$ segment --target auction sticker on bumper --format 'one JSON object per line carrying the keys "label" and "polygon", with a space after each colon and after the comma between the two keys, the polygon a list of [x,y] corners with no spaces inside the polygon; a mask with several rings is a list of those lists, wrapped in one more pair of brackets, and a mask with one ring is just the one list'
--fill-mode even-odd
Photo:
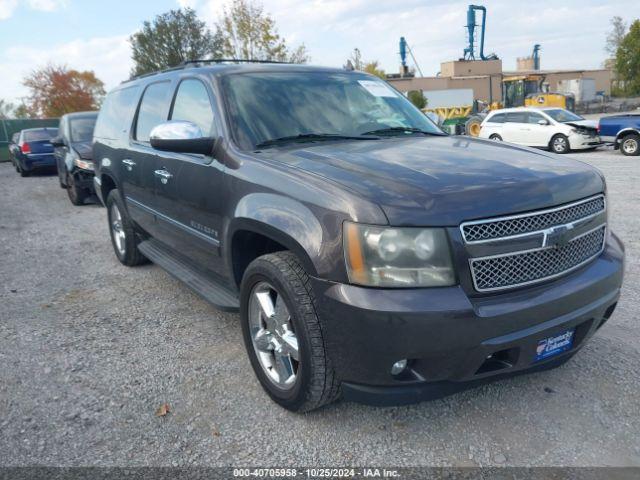
{"label": "auction sticker on bumper", "polygon": [[559,334],[539,341],[537,347],[535,361],[539,361],[559,354],[572,348],[575,329],[570,329]]}

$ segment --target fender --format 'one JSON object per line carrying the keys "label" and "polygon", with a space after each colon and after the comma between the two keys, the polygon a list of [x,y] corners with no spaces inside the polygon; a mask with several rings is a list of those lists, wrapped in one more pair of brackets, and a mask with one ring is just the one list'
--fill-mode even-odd
{"label": "fender", "polygon": [[[244,197],[238,202],[232,219],[227,228],[225,244],[230,247],[234,234],[240,230],[247,230],[264,235],[285,246],[297,255],[310,275],[317,276],[318,271],[322,269],[322,260],[321,251],[323,235],[323,228],[312,211],[301,203],[288,197],[270,193],[254,193]],[[232,266],[231,248],[225,248],[227,265]]]}
{"label": "fender", "polygon": [[630,133],[634,133],[640,135],[640,131],[636,128],[630,127],[626,127],[618,132],[616,136],[616,143],[620,142],[621,139],[625,134]]}

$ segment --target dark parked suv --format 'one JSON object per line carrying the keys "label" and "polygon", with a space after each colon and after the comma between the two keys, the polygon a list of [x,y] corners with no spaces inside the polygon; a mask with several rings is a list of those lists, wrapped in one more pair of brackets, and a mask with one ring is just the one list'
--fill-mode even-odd
{"label": "dark parked suv", "polygon": [[445,135],[405,98],[382,81],[363,73],[295,65],[195,63],[124,83],[107,96],[95,127],[96,190],[106,204],[112,242],[119,261],[131,266],[151,259],[222,310],[239,310],[247,352],[259,381],[274,401],[293,411],[316,409],[342,394],[348,399],[380,404],[394,404],[432,398],[508,375],[554,367],[568,360],[611,316],[619,296],[623,272],[624,247],[608,227],[605,181],[597,169],[561,156],[473,138]]}
{"label": "dark parked suv", "polygon": [[92,159],[92,149],[91,145],[94,128],[98,112],[86,111],[66,114],[61,117],[58,130],[59,135],[51,140],[55,148],[54,153],[56,160],[60,186],[66,189],[70,200],[75,205],[83,205],[85,201],[93,192],[94,163]]}

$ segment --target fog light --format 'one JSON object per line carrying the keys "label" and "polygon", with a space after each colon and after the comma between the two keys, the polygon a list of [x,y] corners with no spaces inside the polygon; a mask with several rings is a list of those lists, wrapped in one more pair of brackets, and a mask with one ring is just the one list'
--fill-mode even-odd
{"label": "fog light", "polygon": [[397,375],[401,373],[406,369],[407,365],[407,359],[403,359],[396,362],[392,365],[391,372],[392,375]]}

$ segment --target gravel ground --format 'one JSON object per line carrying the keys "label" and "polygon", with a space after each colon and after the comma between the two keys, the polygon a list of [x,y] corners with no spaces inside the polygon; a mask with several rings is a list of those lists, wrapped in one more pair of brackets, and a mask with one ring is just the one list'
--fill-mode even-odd
{"label": "gravel ground", "polygon": [[[640,328],[637,317],[640,293],[640,158],[629,158],[607,150],[573,155],[604,170],[608,181],[612,225],[627,246],[627,275],[622,298],[612,319],[572,361],[557,370],[510,379],[436,401],[403,407],[378,408],[343,402],[303,416],[289,413],[269,401],[256,380],[245,354],[237,315],[218,312],[155,265],[129,269],[118,263],[108,239],[105,210],[96,205],[73,208],[53,175],[20,179],[9,164],[0,164],[0,453],[0,465],[110,466],[203,465],[211,466],[364,465],[424,466],[527,465],[640,465],[640,377],[638,373]],[[163,418],[154,414],[165,401],[171,412]]]}

